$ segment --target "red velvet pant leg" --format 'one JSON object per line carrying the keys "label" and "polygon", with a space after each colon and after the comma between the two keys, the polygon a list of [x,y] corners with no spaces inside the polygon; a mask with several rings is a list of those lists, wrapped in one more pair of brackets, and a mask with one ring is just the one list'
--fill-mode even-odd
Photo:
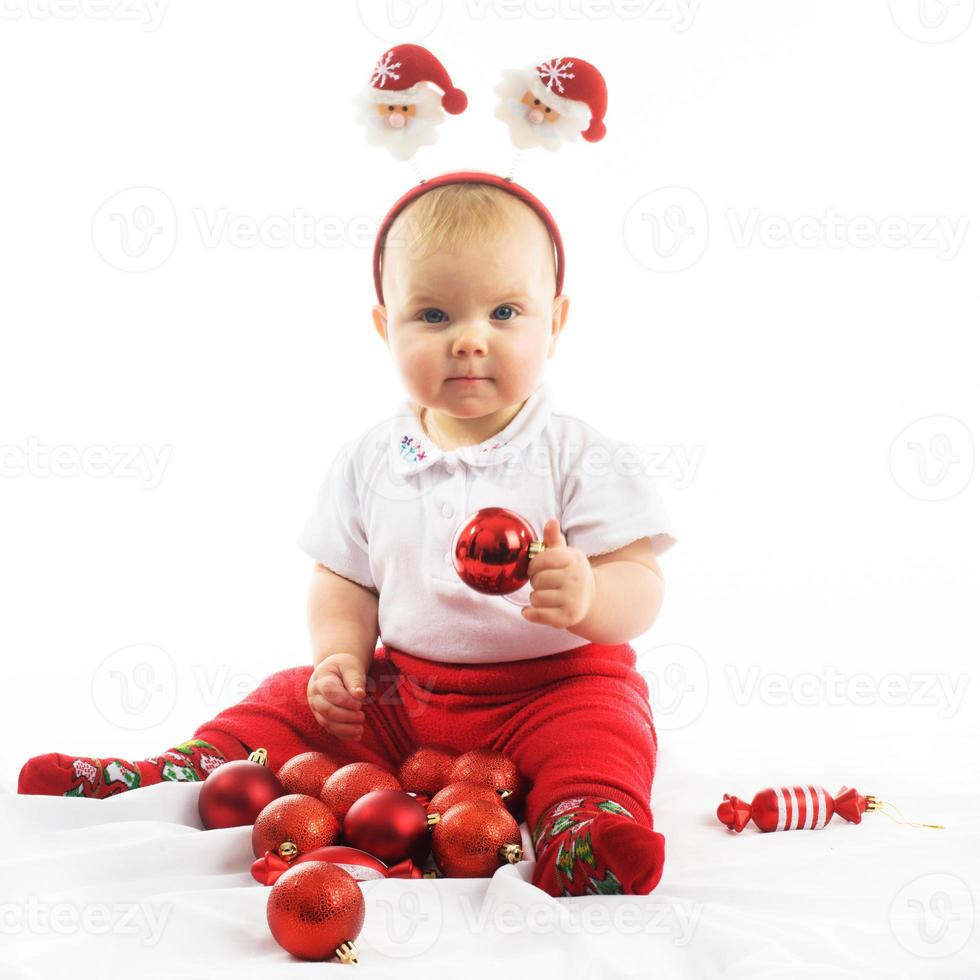
{"label": "red velvet pant leg", "polygon": [[193,736],[206,738],[208,732],[217,731],[231,735],[250,749],[265,748],[269,754],[269,766],[275,771],[294,755],[310,751],[322,751],[339,762],[368,761],[394,770],[415,746],[410,743],[411,734],[400,717],[404,712],[390,693],[391,680],[386,674],[385,661],[376,658],[367,676],[363,735],[359,741],[338,739],[320,726],[308,705],[307,691],[313,665],[290,668],[269,675],[241,701],[223,710],[212,719],[198,726]]}

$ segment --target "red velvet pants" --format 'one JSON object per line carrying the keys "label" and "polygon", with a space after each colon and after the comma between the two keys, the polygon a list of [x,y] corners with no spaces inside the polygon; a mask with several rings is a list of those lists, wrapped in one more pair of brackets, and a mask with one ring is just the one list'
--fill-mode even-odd
{"label": "red velvet pants", "polygon": [[363,736],[360,741],[338,739],[320,726],[310,710],[306,692],[313,665],[286,669],[270,675],[247,697],[198,727],[195,738],[213,730],[228,733],[250,748],[265,747],[274,771],[294,755],[315,749],[341,762],[370,761],[393,770],[419,745],[438,744],[459,752],[483,747],[508,754],[528,779],[524,813],[530,830],[544,811],[559,800],[580,795],[601,795],[627,808],[642,825],[653,829],[650,801],[657,746],[647,684],[635,668],[636,654],[630,645],[587,644],[565,652],[532,659],[484,664],[449,664],[425,659],[380,645],[365,684]]}

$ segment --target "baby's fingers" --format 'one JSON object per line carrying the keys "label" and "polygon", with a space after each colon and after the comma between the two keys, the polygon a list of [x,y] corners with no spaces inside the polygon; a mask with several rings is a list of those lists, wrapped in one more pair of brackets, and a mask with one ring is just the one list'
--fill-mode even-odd
{"label": "baby's fingers", "polygon": [[316,683],[316,691],[326,699],[329,703],[351,709],[360,709],[362,701],[354,697],[346,688],[341,677],[333,673],[327,673]]}

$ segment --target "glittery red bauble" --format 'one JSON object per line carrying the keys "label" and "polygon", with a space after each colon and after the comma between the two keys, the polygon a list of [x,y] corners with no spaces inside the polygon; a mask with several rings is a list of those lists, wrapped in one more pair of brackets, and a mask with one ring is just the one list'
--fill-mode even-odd
{"label": "glittery red bauble", "polygon": [[344,818],[343,825],[344,839],[351,845],[374,855],[389,865],[410,858],[416,866],[423,864],[429,855],[431,842],[426,809],[415,799],[400,790],[377,790],[363,796],[353,803]]}
{"label": "glittery red bauble", "polygon": [[353,803],[367,793],[381,789],[402,790],[401,784],[395,775],[382,767],[369,762],[357,762],[343,766],[326,779],[321,790],[320,799],[329,806],[338,819],[342,820]]}
{"label": "glittery red bauble", "polygon": [[520,828],[512,816],[500,805],[482,801],[469,801],[455,804],[444,812],[432,831],[432,850],[437,865],[447,877],[489,877],[504,863],[516,863],[522,856]]}
{"label": "glittery red bauble", "polygon": [[486,507],[467,517],[454,534],[451,551],[454,566],[461,579],[472,588],[483,593],[499,595],[511,593],[521,588],[529,578],[528,565],[535,552],[543,547],[530,524],[514,511],[498,507]]}
{"label": "glittery red bauble", "polygon": [[267,902],[267,920],[273,936],[279,945],[295,956],[307,960],[325,960],[335,955],[347,962],[348,943],[356,961],[354,942],[362,929],[365,917],[365,906],[362,893],[356,881],[350,874],[333,864],[316,861],[297,865],[286,871],[270,889]]}
{"label": "glittery red bauble", "polygon": [[290,794],[281,797],[268,805],[256,818],[252,833],[252,846],[254,855],[259,858],[268,851],[274,851],[286,856],[279,848],[289,841],[301,852],[336,843],[340,835],[340,823],[328,806],[318,799],[301,794]]}
{"label": "glittery red bauble", "polygon": [[433,796],[427,806],[427,812],[443,814],[450,807],[460,802],[478,800],[503,806],[503,801],[500,795],[491,787],[471,782],[452,782],[446,786]]}
{"label": "glittery red bauble", "polygon": [[425,794],[430,797],[439,791],[448,782],[449,772],[458,753],[445,747],[432,745],[420,747],[408,756],[402,763],[398,772],[398,778],[403,788],[407,791]]}
{"label": "glittery red bauble", "polygon": [[286,793],[299,793],[319,798],[323,784],[328,777],[340,767],[340,763],[336,762],[323,753],[313,751],[297,755],[288,760],[279,770],[277,775]]}
{"label": "glittery red bauble", "polygon": [[206,829],[220,829],[253,824],[257,817],[268,804],[284,795],[285,791],[277,777],[266,765],[249,759],[226,762],[209,774],[201,786],[198,801],[199,814]]}
{"label": "glittery red bauble", "polygon": [[450,782],[473,782],[493,788],[500,794],[508,811],[515,815],[520,814],[526,792],[526,783],[516,764],[503,753],[481,749],[466,752],[457,757],[450,772]]}

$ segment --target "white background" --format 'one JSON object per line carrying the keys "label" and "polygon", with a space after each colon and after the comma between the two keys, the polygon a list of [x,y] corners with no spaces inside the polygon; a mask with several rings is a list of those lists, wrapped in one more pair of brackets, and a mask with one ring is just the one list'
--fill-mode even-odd
{"label": "white background", "polygon": [[[662,558],[668,595],[657,624],[634,642],[655,697],[663,767],[696,769],[717,787],[700,802],[707,821],[724,791],[747,797],[772,781],[848,783],[895,800],[914,818],[940,821],[951,800],[977,800],[978,490],[974,459],[980,410],[977,364],[978,160],[975,95],[980,85],[980,28],[970,0],[951,8],[902,2],[787,4],[572,2],[394,4],[403,32],[381,3],[120,1],[0,0],[0,277],[0,639],[5,687],[0,783],[10,791],[27,756],[48,751],[140,757],[173,745],[276,669],[309,661],[304,608],[310,563],[294,544],[321,477],[339,445],[390,413],[401,391],[389,354],[372,327],[371,243],[380,216],[416,179],[411,167],[366,144],[349,102],[389,43],[408,40],[430,46],[471,101],[416,158],[424,176],[464,167],[507,174],[515,154],[493,112],[499,72],[560,55],[582,55],[603,70],[611,96],[603,142],[524,152],[514,177],[543,198],[565,238],[571,317],[548,369],[562,404],[601,429],[650,449],[681,541]],[[105,452],[116,467],[131,450],[164,462],[161,478],[144,469],[60,475],[31,448]],[[221,220],[267,229],[298,214],[327,236],[287,228],[285,242],[235,240]],[[126,256],[118,214],[138,223],[149,206],[157,233],[142,260]],[[757,774],[747,786],[728,784],[734,764]]]}

